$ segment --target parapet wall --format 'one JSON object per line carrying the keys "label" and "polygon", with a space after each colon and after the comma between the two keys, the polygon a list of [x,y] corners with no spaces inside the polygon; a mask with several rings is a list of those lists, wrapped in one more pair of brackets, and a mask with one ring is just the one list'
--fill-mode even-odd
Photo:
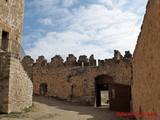
{"label": "parapet wall", "polygon": [[[37,59],[35,63],[33,59],[29,56],[24,57],[22,61],[24,68],[32,79],[33,83],[33,86],[34,94],[42,94],[41,91],[41,87],[46,85],[47,91],[45,95],[48,96],[58,97],[59,98],[77,102],[88,103],[94,105],[95,101],[95,78],[98,76],[103,75],[107,75],[112,77],[113,78],[113,82],[123,84],[130,85],[131,83],[131,67],[132,55],[127,52],[125,53],[129,54],[129,58],[126,54],[125,57],[115,54],[115,55],[112,59],[100,60],[98,61],[98,65],[96,65],[96,60],[95,60],[93,55],[90,56],[89,59],[84,55],[80,56],[78,60],[77,60],[75,56],[71,54],[67,57],[66,61],[63,60],[61,56],[57,55],[56,56],[52,58],[50,63],[47,63],[47,60],[42,56],[41,56]],[[118,54],[120,54],[119,51]]]}

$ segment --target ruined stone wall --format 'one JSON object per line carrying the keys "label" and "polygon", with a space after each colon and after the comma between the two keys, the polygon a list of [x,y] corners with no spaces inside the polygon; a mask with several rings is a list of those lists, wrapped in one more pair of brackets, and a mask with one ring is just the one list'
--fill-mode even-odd
{"label": "ruined stone wall", "polygon": [[1,48],[2,38],[2,31],[8,32],[9,33],[8,37],[8,41],[7,46],[8,46],[6,51],[9,52],[19,53],[20,51],[20,47],[22,39],[22,26],[23,22],[24,8],[24,0],[0,0],[0,46]]}
{"label": "ruined stone wall", "polygon": [[51,96],[72,101],[91,104],[94,105],[95,101],[95,78],[100,75],[108,75],[112,77],[113,78],[113,82],[117,83],[130,85],[131,75],[131,62],[132,56],[129,58],[119,58],[119,54],[117,59],[116,55],[113,59],[99,60],[99,64],[100,65],[96,66],[96,60],[95,60],[93,55],[88,59],[86,55],[80,56],[78,60],[77,61],[74,55],[70,54],[65,61],[58,55],[52,58],[50,63],[47,63],[47,62],[43,56],[41,56],[37,59],[35,63],[33,63],[33,59],[29,56],[25,57],[22,62],[25,69],[30,75],[31,73],[33,84],[34,94],[41,94],[40,87],[42,83],[47,84],[47,89],[48,89],[45,95],[47,96]]}
{"label": "ruined stone wall", "polygon": [[15,112],[19,112],[23,109],[32,105],[32,100],[33,86],[31,81],[27,74],[24,70],[22,65],[21,64],[20,60],[14,57],[12,57],[12,55],[8,53],[0,53],[0,112],[6,113]]}
{"label": "ruined stone wall", "polygon": [[148,3],[146,10],[146,15],[145,15],[140,35],[139,35],[136,47],[134,54],[133,67],[133,77],[132,94],[133,108],[133,112],[141,113],[145,113],[156,112],[158,115],[158,117],[141,117],[137,120],[159,120],[160,110],[160,81],[160,52],[160,1],[158,0],[149,0]]}

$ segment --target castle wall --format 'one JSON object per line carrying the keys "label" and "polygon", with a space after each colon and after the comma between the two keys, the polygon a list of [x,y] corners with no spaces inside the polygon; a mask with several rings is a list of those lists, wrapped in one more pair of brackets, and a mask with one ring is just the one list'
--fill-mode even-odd
{"label": "castle wall", "polygon": [[11,56],[11,54],[7,53],[0,53],[0,90],[0,112],[5,113],[15,112],[19,112],[23,109],[28,107],[32,105],[32,100],[33,86],[31,81],[27,74],[24,70],[22,65],[21,64],[20,60],[16,58]]}
{"label": "castle wall", "polygon": [[2,35],[3,31],[8,32],[7,45],[6,44],[7,48],[5,51],[19,54],[20,53],[22,37],[22,26],[23,22],[24,8],[24,1],[22,0],[1,0],[0,3],[0,48],[2,48]]}
{"label": "castle wall", "polygon": [[46,84],[47,86],[47,91],[45,95],[46,96],[51,96],[76,102],[86,103],[94,105],[95,103],[95,78],[100,75],[108,75],[112,77],[113,78],[113,82],[123,84],[130,85],[131,75],[131,58],[129,59],[107,59],[103,61],[101,59],[99,62],[99,66],[96,66],[96,61],[95,61],[93,56],[88,59],[87,56],[81,56],[79,57],[80,59],[76,61],[74,56],[72,55],[68,55],[71,57],[67,57],[67,61],[63,61],[61,57],[57,56],[53,57],[50,63],[47,63],[47,62],[43,56],[41,56],[37,59],[35,63],[33,63],[33,59],[29,56],[26,56],[22,61],[23,65],[25,69],[32,77],[34,94],[41,94],[41,84]]}
{"label": "castle wall", "polygon": [[[140,35],[139,35],[136,47],[134,54],[133,67],[133,77],[132,94],[133,108],[133,112],[142,113],[149,113],[154,112],[158,114],[158,116],[160,115],[160,92],[159,94],[160,86],[160,81],[159,83],[160,77],[160,28],[160,4],[159,0],[149,0],[148,3],[146,10],[147,10],[144,19]],[[140,120],[159,120],[159,117],[145,117],[141,117],[137,119]]]}
{"label": "castle wall", "polygon": [[3,53],[0,53],[0,112],[2,112],[6,113],[8,110],[8,105],[9,101],[8,97],[9,93],[9,70],[10,62],[10,58],[7,54]]}
{"label": "castle wall", "polygon": [[0,112],[6,113],[15,112],[19,112],[23,109],[32,105],[32,98],[33,86],[31,81],[27,74],[24,70],[22,65],[20,61],[22,49],[21,50],[22,34],[22,29],[24,10],[24,0],[0,0]]}
{"label": "castle wall", "polygon": [[9,77],[10,75],[9,82],[9,108],[8,112],[19,112],[23,110],[25,108],[29,108],[27,107],[32,106],[32,99],[33,89],[33,85],[31,81],[26,72],[25,72],[23,67],[20,61],[20,60],[17,59],[13,57],[11,57],[10,66],[10,72]]}

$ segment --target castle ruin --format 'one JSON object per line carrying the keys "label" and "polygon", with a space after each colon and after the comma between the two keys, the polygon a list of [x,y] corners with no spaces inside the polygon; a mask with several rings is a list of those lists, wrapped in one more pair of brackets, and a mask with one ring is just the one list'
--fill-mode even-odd
{"label": "castle ruin", "polygon": [[[24,68],[27,72],[33,82],[33,90],[34,94],[49,96],[55,97],[60,99],[64,99],[69,101],[82,103],[85,104],[89,104],[95,106],[101,106],[101,99],[100,92],[103,90],[108,90],[109,92],[110,110],[119,110],[130,111],[130,96],[131,74],[131,69],[132,55],[127,50],[125,55],[123,57],[119,51],[115,50],[114,58],[110,59],[102,60],[98,60],[98,65],[96,65],[96,61],[93,55],[88,58],[84,55],[79,56],[78,60],[73,54],[69,54],[65,62],[60,55],[56,55],[52,58],[50,63],[48,63],[44,56],[40,56],[35,62],[30,56],[25,56],[22,62]],[[117,100],[112,96],[116,96]],[[120,97],[122,94],[123,98]],[[117,104],[121,102],[121,104]]]}
{"label": "castle ruin", "polygon": [[[98,66],[92,54],[88,59],[85,55],[80,56],[78,60],[72,53],[64,61],[60,55],[57,55],[52,58],[50,63],[48,63],[44,56],[40,56],[35,62],[30,56],[25,56],[21,64],[22,51],[21,47],[22,37],[22,29],[24,9],[24,0],[1,0],[0,3],[0,112],[4,113],[17,112],[21,111],[23,109],[32,105],[32,91],[35,94],[53,97],[79,103],[88,104],[95,106],[101,106],[101,91],[108,90],[109,94],[110,110],[127,111],[131,111],[140,113],[160,112],[160,99],[158,90],[160,90],[159,75],[160,61],[159,57],[160,39],[159,29],[160,19],[160,4],[159,0],[149,0],[146,13],[136,47],[132,61],[132,56],[127,50],[124,56],[121,55],[119,51],[115,51],[114,57],[112,59],[98,60]],[[136,117],[140,120],[159,120],[155,117],[144,117]],[[133,70],[132,67],[132,63],[133,61]],[[129,103],[131,98],[131,104]]]}

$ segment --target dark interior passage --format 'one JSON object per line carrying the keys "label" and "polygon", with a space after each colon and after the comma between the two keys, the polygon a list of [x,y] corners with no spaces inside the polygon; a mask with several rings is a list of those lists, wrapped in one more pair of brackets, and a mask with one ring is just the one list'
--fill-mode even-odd
{"label": "dark interior passage", "polygon": [[2,31],[2,35],[1,48],[2,50],[7,51],[8,46],[9,34],[8,32]]}

